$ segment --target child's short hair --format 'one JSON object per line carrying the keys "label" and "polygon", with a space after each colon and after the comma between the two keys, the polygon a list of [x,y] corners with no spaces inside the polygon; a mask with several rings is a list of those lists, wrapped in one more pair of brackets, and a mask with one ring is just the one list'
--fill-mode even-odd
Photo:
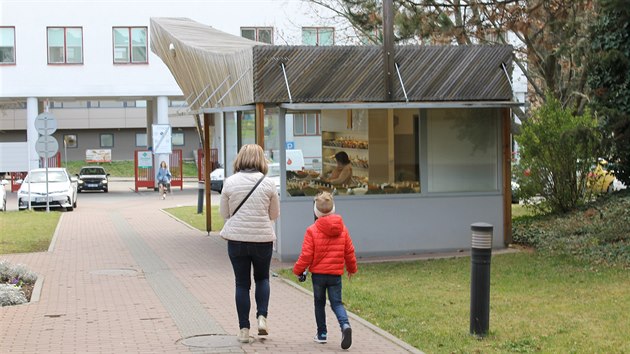
{"label": "child's short hair", "polygon": [[314,209],[315,214],[318,218],[332,214],[335,212],[335,206],[332,194],[324,191],[319,193],[315,198]]}

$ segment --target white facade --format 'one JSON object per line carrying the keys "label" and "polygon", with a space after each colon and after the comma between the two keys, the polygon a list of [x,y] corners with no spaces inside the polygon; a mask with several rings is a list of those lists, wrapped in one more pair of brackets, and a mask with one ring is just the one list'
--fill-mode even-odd
{"label": "white facade", "polygon": [[[157,56],[150,52],[148,64],[113,64],[112,27],[123,26],[149,26],[149,17],[187,17],[229,33],[240,36],[240,27],[274,27],[274,44],[300,44],[302,26],[322,26],[306,16],[310,6],[298,1],[238,1],[148,1],[144,0],[126,1],[37,1],[3,0],[0,4],[0,26],[15,26],[16,65],[0,66],[0,98],[20,98],[33,97],[53,99],[58,98],[101,97],[142,98],[160,96],[181,96],[181,91],[166,67]],[[47,60],[47,41],[46,30],[48,26],[63,27],[79,26],[83,28],[83,64],[71,65],[48,65]]]}
{"label": "white facade", "polygon": [[[0,142],[27,140],[33,146],[38,134],[33,130],[33,121],[38,114],[45,110],[44,103],[49,104],[50,110],[58,119],[59,129],[74,133],[90,130],[90,140],[106,129],[128,130],[123,139],[130,140],[141,129],[147,129],[148,135],[151,124],[170,124],[175,128],[187,129],[187,145],[193,145],[195,124],[192,116],[175,116],[182,107],[167,107],[169,101],[184,101],[182,93],[166,66],[150,49],[150,17],[186,17],[235,35],[241,35],[241,27],[273,27],[273,44],[301,44],[302,27],[315,27],[332,26],[313,11],[312,6],[300,0],[220,1],[150,1],[146,0],[116,1],[41,1],[1,0],[0,5],[0,28],[14,28],[15,63],[0,65],[0,131],[8,132]],[[48,27],[77,27],[82,29],[82,64],[49,64]],[[147,27],[147,63],[121,64],[114,62],[114,27]],[[103,108],[99,101],[114,101],[135,103],[131,106]],[[127,140],[124,153],[120,153],[116,159],[130,159],[134,143]],[[222,142],[220,122],[214,135],[214,147],[221,148]],[[97,140],[89,145],[79,136],[80,148],[99,148]],[[31,167],[37,167],[38,158],[34,150],[30,152]],[[62,102],[64,108],[58,108],[53,103]],[[87,101],[96,103],[90,106]],[[82,153],[74,152],[75,157]]]}

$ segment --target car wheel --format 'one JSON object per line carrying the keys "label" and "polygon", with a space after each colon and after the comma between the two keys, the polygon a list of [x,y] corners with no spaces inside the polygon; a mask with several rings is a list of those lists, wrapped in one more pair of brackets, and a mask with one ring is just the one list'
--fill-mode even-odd
{"label": "car wheel", "polygon": [[76,208],[77,206],[77,201],[76,198],[73,204],[73,208]]}
{"label": "car wheel", "polygon": [[106,188],[102,191],[104,191],[104,193],[108,193],[108,188]]}

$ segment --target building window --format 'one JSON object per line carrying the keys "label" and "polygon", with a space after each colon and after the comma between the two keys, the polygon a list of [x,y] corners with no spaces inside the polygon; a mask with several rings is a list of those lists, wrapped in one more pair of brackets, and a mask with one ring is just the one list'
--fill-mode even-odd
{"label": "building window", "polygon": [[186,101],[184,100],[169,100],[169,106],[172,107],[187,107],[188,105]]}
{"label": "building window", "polygon": [[147,145],[147,134],[145,133],[136,133],[135,138],[135,143],[136,147],[146,147]]}
{"label": "building window", "polygon": [[104,100],[106,101],[92,101],[92,103],[91,107],[94,108],[124,108],[125,105],[123,101],[108,101]]}
{"label": "building window", "polygon": [[320,118],[319,113],[293,113],[293,126],[294,136],[316,136],[321,134],[320,129]]}
{"label": "building window", "polygon": [[15,27],[0,27],[0,64],[16,64],[15,53]]}
{"label": "building window", "polygon": [[78,146],[78,139],[76,134],[65,134],[63,137],[63,142],[65,147],[68,148],[77,148]]}
{"label": "building window", "polygon": [[302,45],[321,46],[329,46],[334,45],[334,28],[330,27],[302,27]]}
{"label": "building window", "polygon": [[112,134],[100,134],[100,147],[103,148],[112,148],[114,145],[114,135]]}
{"label": "building window", "polygon": [[55,102],[56,104],[55,108],[88,108],[88,102],[86,101],[66,101],[64,102]]}
{"label": "building window", "polygon": [[499,130],[499,114],[497,109],[433,109],[427,111],[427,124],[428,192],[494,192],[499,190],[498,182]]}
{"label": "building window", "polygon": [[184,133],[182,132],[173,132],[171,137],[173,146],[184,146],[185,144]]}
{"label": "building window", "polygon": [[271,44],[273,44],[273,27],[241,27],[241,36],[248,39],[255,41]]}
{"label": "building window", "polygon": [[83,44],[82,27],[48,27],[47,30],[48,54],[48,64],[83,64]]}
{"label": "building window", "polygon": [[113,53],[114,63],[118,64],[139,63],[144,64],[148,63],[148,54],[147,27],[113,27]]}

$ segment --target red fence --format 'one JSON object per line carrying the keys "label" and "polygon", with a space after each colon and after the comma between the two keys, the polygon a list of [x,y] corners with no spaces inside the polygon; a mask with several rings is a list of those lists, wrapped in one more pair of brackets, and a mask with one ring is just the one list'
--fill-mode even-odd
{"label": "red fence", "polygon": [[148,188],[155,188],[155,175],[153,166],[154,159],[152,151],[144,150],[136,150],[134,153],[134,169],[135,191],[137,192],[139,188],[143,187]]}
{"label": "red fence", "polygon": [[[155,188],[154,156],[152,152],[147,150],[136,150],[134,153],[134,163],[135,191],[137,192],[139,188]],[[183,150],[173,150],[169,157],[169,168],[172,175],[171,183],[171,187],[180,187],[180,190],[183,189],[183,163],[182,158],[183,154]]]}
{"label": "red fence", "polygon": [[[48,158],[48,167],[62,167],[61,162],[61,154],[58,152],[55,156]],[[43,168],[45,167],[45,159],[40,157],[40,167]]]}
{"label": "red fence", "polygon": [[[199,181],[204,181],[204,173],[205,169],[204,160],[204,153],[203,149],[198,149],[197,160],[198,173],[198,177]],[[218,167],[218,149],[210,149],[210,164],[211,168],[210,169],[211,172]]]}
{"label": "red fence", "polygon": [[172,150],[172,154],[169,157],[169,168],[172,175],[171,183],[171,187],[180,187],[180,190],[183,190],[183,160],[182,162],[183,150]]}
{"label": "red fence", "polygon": [[24,178],[26,177],[27,173],[28,172],[10,172],[11,182],[11,192],[15,192],[18,191]]}

